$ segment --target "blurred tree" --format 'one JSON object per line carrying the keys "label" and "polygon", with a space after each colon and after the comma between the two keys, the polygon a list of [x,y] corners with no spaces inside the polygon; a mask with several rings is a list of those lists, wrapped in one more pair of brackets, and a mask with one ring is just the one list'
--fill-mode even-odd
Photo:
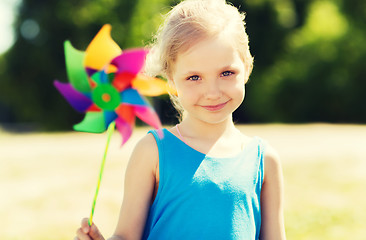
{"label": "blurred tree", "polygon": [[[347,1],[340,0],[231,0],[233,4],[247,13],[246,20],[252,54],[255,58],[253,73],[247,87],[247,95],[244,103],[235,114],[235,119],[240,122],[295,122],[316,121],[339,122],[366,122],[366,107],[363,106],[366,96],[363,92],[366,87],[364,63],[366,59],[366,46],[363,41],[366,37],[366,3],[362,0]],[[83,116],[72,109],[54,88],[52,84],[54,77],[66,82],[66,74],[63,51],[63,41],[69,38],[76,49],[85,50],[90,41],[105,23],[113,24],[112,36],[122,48],[142,46],[148,43],[162,20],[162,15],[179,0],[113,0],[75,1],[69,0],[57,1],[23,0],[15,26],[17,40],[14,45],[0,60],[0,121],[9,120],[37,123],[44,129],[71,129],[71,125],[81,120]],[[172,122],[174,113],[166,97],[157,101],[157,108],[164,122]]]}
{"label": "blurred tree", "polygon": [[[364,65],[366,54],[366,45],[361,43],[366,36],[366,3],[362,1],[327,0],[309,1],[285,1],[260,1],[255,3],[265,8],[266,4],[281,4],[288,2],[287,6],[292,8],[293,13],[289,14],[291,8],[281,7],[272,21],[266,22],[259,31],[265,34],[264,39],[258,39],[259,34],[254,32],[255,39],[252,38],[253,52],[256,58],[254,71],[251,78],[255,81],[254,85],[249,84],[246,114],[250,116],[250,121],[263,122],[269,121],[286,122],[298,122],[313,121],[360,123],[366,123],[366,109],[363,105],[366,101],[366,96],[363,92],[366,87],[365,77],[366,73]],[[291,24],[283,24],[281,20],[288,18]],[[252,26],[248,18],[248,31]],[[270,25],[277,19],[278,24]],[[268,14],[260,17],[263,20]],[[280,31],[281,37],[275,36],[279,33]],[[272,56],[274,61],[268,61]],[[278,49],[267,49],[273,47],[274,46]],[[278,16],[283,12],[284,16]]]}

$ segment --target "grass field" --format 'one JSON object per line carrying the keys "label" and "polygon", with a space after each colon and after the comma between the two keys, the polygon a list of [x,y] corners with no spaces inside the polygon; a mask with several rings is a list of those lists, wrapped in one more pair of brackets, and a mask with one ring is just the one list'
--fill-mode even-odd
{"label": "grass field", "polygon": [[[366,239],[366,126],[346,125],[311,124],[307,125],[257,125],[239,126],[243,133],[252,136],[257,135],[269,141],[279,152],[282,158],[285,181],[285,211],[287,238],[297,240],[349,240],[359,240]],[[89,215],[106,138],[106,134],[71,133],[36,133],[16,134],[0,131],[0,214],[1,218],[0,239],[11,240],[19,239],[46,240],[72,239],[81,219]],[[135,130],[132,138],[124,147],[120,148],[121,139],[117,133],[113,135],[94,219],[106,236],[112,235],[117,219],[119,209],[123,194],[123,177],[129,154],[137,140],[146,133],[147,128],[140,128]]]}

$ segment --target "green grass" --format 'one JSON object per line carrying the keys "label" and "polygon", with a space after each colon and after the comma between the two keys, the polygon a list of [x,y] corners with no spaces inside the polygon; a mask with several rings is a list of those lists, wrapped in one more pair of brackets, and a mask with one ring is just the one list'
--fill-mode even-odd
{"label": "green grass", "polygon": [[365,168],[359,162],[348,159],[340,159],[335,161],[323,159],[308,163],[304,162],[295,164],[289,164],[284,166],[284,173],[286,180],[286,208],[285,212],[286,222],[286,228],[288,239],[308,240],[329,239],[335,240],[358,239],[363,239],[366,235],[366,231],[364,227],[364,222],[366,215],[366,195],[364,192],[366,184],[366,177],[357,174],[359,166]]}
{"label": "green grass", "polygon": [[[258,135],[268,140],[279,152],[282,157],[285,185],[285,217],[287,238],[298,240],[332,240],[365,239],[366,231],[364,225],[366,218],[366,160],[366,126],[316,124],[314,125],[258,125],[240,126],[241,131],[249,135]],[[29,134],[11,134],[0,130],[0,214],[2,218],[0,230],[0,238],[7,240],[27,239],[36,240],[57,240],[72,239],[81,219],[89,215],[101,160],[106,140],[106,134],[66,133],[43,134],[39,133]],[[139,128],[134,133],[132,138],[124,147],[120,148],[121,139],[117,133],[113,135],[104,175],[96,207],[94,219],[106,237],[112,234],[117,221],[120,204],[123,196],[123,177],[128,158],[136,141],[147,132],[147,128]]]}

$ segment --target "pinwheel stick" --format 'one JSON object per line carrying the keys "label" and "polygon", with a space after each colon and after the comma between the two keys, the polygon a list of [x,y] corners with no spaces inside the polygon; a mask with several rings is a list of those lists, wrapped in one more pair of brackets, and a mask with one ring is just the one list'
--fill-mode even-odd
{"label": "pinwheel stick", "polygon": [[102,178],[104,170],[104,167],[108,150],[109,145],[111,137],[115,127],[115,123],[113,120],[113,122],[109,124],[107,132],[107,141],[105,150],[101,165],[100,169],[99,176],[95,193],[92,206],[90,217],[88,222],[90,227],[92,224],[93,218],[96,202],[99,191],[100,185]]}

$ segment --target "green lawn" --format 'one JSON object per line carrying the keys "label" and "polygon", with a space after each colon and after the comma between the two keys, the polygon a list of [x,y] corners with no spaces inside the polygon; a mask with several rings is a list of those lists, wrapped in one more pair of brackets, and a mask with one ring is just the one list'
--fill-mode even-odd
{"label": "green lawn", "polygon": [[[256,125],[240,126],[241,131],[251,136],[257,135],[265,139],[278,150],[282,158],[285,183],[285,214],[287,238],[297,240],[332,240],[365,239],[366,231],[364,225],[366,218],[366,160],[366,126],[311,124],[309,125]],[[0,238],[7,240],[20,239],[45,240],[72,239],[82,217],[89,215],[106,138],[106,134],[71,133],[52,133],[13,134],[0,130],[0,214],[2,218],[0,230]],[[139,128],[134,133],[132,138],[124,147],[120,148],[121,139],[117,133],[113,135],[94,219],[106,236],[112,235],[118,216],[118,212],[123,195],[123,176],[129,155],[136,141],[146,132],[148,128]]]}

